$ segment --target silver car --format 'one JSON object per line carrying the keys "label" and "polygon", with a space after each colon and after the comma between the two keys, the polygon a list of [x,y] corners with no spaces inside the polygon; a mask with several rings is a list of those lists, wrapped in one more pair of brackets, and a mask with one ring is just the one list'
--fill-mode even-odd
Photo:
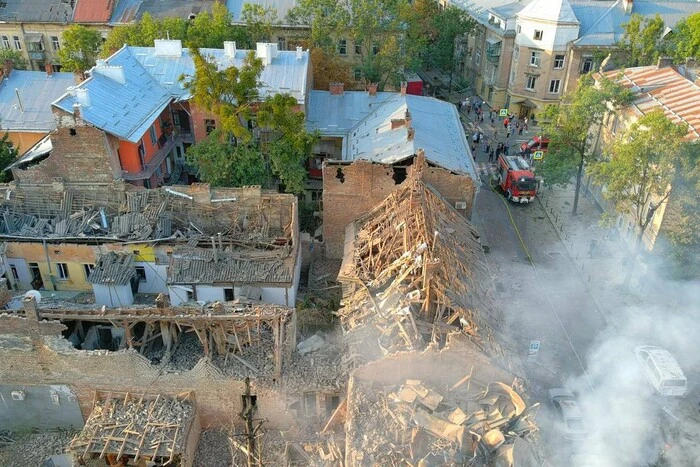
{"label": "silver car", "polygon": [[574,394],[567,390],[562,388],[553,388],[549,390],[549,398],[557,414],[559,421],[563,426],[563,432],[565,439],[574,440],[585,438],[587,434],[587,429],[584,422],[577,402]]}

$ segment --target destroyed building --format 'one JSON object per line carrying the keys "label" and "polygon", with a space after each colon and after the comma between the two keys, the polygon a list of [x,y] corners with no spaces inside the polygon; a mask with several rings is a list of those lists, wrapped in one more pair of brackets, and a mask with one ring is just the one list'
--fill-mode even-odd
{"label": "destroyed building", "polygon": [[259,187],[215,188],[203,184],[146,190],[133,188],[123,183],[107,184],[92,188],[56,183],[52,185],[17,186],[12,184],[3,188],[2,215],[0,226],[3,271],[12,287],[18,290],[35,289],[94,292],[98,303],[113,307],[131,305],[135,293],[166,293],[174,305],[191,300],[207,302],[233,300],[243,297],[286,306],[294,306],[301,268],[296,200],[295,196],[265,191]]}

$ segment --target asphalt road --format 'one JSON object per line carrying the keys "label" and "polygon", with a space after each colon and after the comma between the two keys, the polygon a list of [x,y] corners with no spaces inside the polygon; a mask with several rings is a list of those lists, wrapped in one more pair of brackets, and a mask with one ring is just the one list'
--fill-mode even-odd
{"label": "asphalt road", "polygon": [[[596,310],[594,302],[587,290],[585,279],[580,276],[539,202],[523,205],[506,202],[485,184],[477,198],[476,213],[490,248],[487,258],[498,305],[502,311],[506,326],[505,333],[524,362],[530,395],[543,405],[538,419],[548,457],[559,462],[561,435],[551,420],[552,414],[547,399],[547,391],[553,387],[562,387],[569,378],[583,378],[584,387],[589,386],[586,373],[587,357],[597,334],[605,328],[605,323]],[[535,359],[527,359],[531,341],[540,341],[540,348]]]}

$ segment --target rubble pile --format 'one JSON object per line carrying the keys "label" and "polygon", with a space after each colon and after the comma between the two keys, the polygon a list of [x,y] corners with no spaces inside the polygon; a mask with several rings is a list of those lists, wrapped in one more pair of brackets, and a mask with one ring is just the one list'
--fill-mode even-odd
{"label": "rubble pile", "polygon": [[496,465],[500,467],[529,465],[527,461],[515,462],[516,458],[530,452],[528,448],[515,448],[524,444],[515,440],[533,441],[538,429],[523,399],[509,386],[500,382],[491,382],[482,390],[469,390],[469,384],[475,382],[466,377],[445,391],[439,392],[420,380],[406,380],[404,385],[385,387],[377,383],[358,383],[357,398],[348,410],[354,411],[348,432],[348,465],[464,465],[477,466]]}
{"label": "rubble pile", "polygon": [[57,431],[34,433],[25,432],[21,433],[13,433],[4,431],[0,432],[0,464],[4,467],[17,467],[38,466],[47,458],[53,455],[62,454],[65,448],[76,433],[76,431],[66,430],[57,430]]}
{"label": "rubble pile", "polygon": [[195,405],[190,393],[185,393],[175,398],[128,394],[96,393],[95,405],[83,429],[70,443],[70,451],[81,458],[89,459],[96,457],[115,456],[119,459],[124,455],[133,457],[135,462],[144,457],[151,459],[160,458],[172,462],[185,453],[187,438],[196,418]]}

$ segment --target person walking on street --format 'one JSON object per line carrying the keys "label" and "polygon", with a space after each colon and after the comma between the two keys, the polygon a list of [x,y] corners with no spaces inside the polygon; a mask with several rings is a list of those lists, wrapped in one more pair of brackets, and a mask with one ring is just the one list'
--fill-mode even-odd
{"label": "person walking on street", "polygon": [[504,128],[505,129],[509,128],[508,127],[509,121],[510,120],[506,117],[503,122]]}
{"label": "person walking on street", "polygon": [[489,163],[493,163],[494,161],[494,150],[492,147],[489,152],[489,157],[488,159]]}

